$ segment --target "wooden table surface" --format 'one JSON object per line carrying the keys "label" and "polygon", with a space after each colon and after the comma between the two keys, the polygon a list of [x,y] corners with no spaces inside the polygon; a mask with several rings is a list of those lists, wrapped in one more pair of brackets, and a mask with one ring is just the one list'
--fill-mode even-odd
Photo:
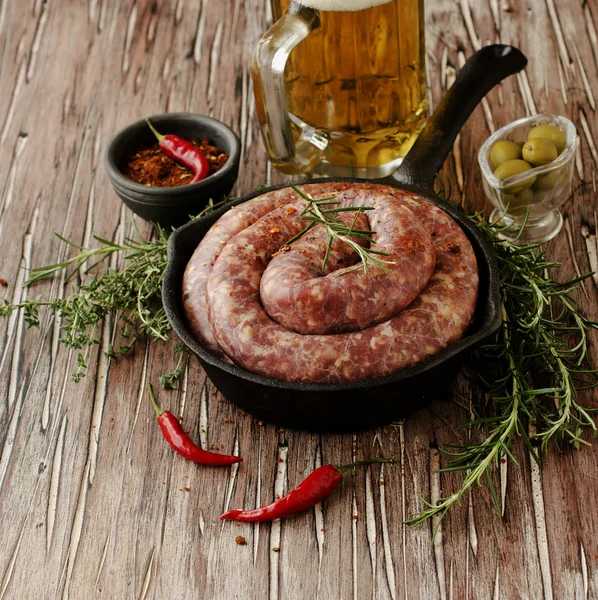
{"label": "wooden table surface", "polygon": [[[515,446],[520,466],[504,463],[494,479],[502,493],[502,515],[494,508],[487,487],[475,491],[464,505],[450,512],[433,542],[432,523],[411,529],[402,521],[423,506],[417,495],[433,499],[457,489],[462,475],[438,475],[442,459],[434,444],[469,435],[456,429],[469,419],[471,403],[481,395],[462,375],[445,400],[393,426],[356,435],[319,435],[281,429],[245,416],[215,390],[194,358],[187,361],[180,391],[159,393],[161,402],[183,415],[183,426],[205,446],[238,452],[246,459],[239,469],[205,469],[181,460],[164,444],[144,389],[176,364],[171,344],[138,344],[130,356],[108,364],[102,353],[118,333],[110,321],[100,330],[101,346],[91,357],[88,375],[77,385],[70,380],[76,355],[57,342],[60,322],[43,312],[40,329],[26,330],[22,314],[0,321],[0,598],[305,599],[598,598],[598,446],[546,456],[540,470],[520,443]],[[261,184],[284,180],[268,167],[256,121],[248,66],[252,50],[271,18],[265,0],[174,1],[112,0],[5,0],[0,5],[0,275],[9,285],[0,289],[0,301],[69,293],[61,277],[23,291],[24,267],[52,263],[69,252],[54,231],[86,246],[94,233],[118,240],[131,231],[131,216],[111,189],[102,163],[105,146],[115,131],[142,116],[168,111],[188,111],[212,115],[234,127],[244,144],[237,193],[246,192]],[[497,41],[518,45],[531,60],[526,72],[507,80],[491,93],[466,124],[442,173],[468,209],[481,206],[482,190],[475,155],[492,130],[526,114],[557,113],[573,119],[580,136],[573,195],[563,208],[565,228],[548,246],[550,257],[563,263],[558,278],[597,269],[596,212],[598,53],[598,2],[594,0],[427,0],[427,55],[432,104],[436,104],[461,64],[476,48]],[[347,478],[332,498],[306,514],[273,525],[223,524],[217,518],[226,507],[257,506],[294,487],[316,465],[378,454],[400,457],[400,465],[362,470]],[[577,297],[587,316],[598,318],[596,279],[586,281]],[[588,392],[581,397],[587,405],[597,402]],[[234,543],[238,535],[246,537],[246,546]]]}

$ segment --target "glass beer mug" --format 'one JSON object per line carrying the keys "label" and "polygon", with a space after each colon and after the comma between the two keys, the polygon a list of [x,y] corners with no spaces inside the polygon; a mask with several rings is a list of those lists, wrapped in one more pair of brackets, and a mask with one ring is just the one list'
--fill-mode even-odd
{"label": "glass beer mug", "polygon": [[275,23],[259,42],[254,54],[252,71],[257,113],[269,159],[276,168],[289,174],[313,172],[333,176],[382,177],[395,170],[425,124],[428,108],[425,69],[424,0],[271,0]]}

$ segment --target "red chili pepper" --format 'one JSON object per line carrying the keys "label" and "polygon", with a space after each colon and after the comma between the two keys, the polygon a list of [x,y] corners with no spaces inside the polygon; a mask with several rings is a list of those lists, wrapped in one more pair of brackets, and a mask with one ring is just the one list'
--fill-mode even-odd
{"label": "red chili pepper", "polygon": [[163,135],[156,131],[148,119],[146,119],[147,124],[158,140],[160,147],[164,153],[172,159],[190,169],[194,172],[194,176],[189,183],[194,183],[206,178],[209,174],[209,164],[207,158],[199,149],[189,142],[173,134]]}
{"label": "red chili pepper", "polygon": [[353,467],[377,463],[384,463],[395,462],[391,459],[376,458],[362,461],[342,466],[337,466],[330,464],[322,466],[315,470],[292,491],[283,497],[263,507],[252,510],[230,510],[221,516],[221,520],[229,519],[248,522],[257,522],[270,521],[288,516],[309,509],[328,496],[334,491],[341,481],[343,473]]}
{"label": "red chili pepper", "polygon": [[160,408],[156,401],[151,384],[148,385],[150,398],[155,409],[158,422],[161,428],[163,435],[166,440],[174,450],[184,457],[197,463],[209,465],[229,465],[241,462],[242,458],[235,456],[224,455],[210,452],[203,450],[194,444],[183,430],[178,419],[171,413]]}

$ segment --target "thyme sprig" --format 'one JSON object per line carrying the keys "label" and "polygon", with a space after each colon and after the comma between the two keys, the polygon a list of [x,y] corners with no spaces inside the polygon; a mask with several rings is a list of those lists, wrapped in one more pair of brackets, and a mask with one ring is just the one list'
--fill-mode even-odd
{"label": "thyme sprig", "polygon": [[[598,385],[597,371],[589,366],[587,332],[598,327],[598,323],[589,320],[578,312],[572,294],[590,274],[559,283],[550,277],[547,270],[559,267],[559,263],[548,261],[538,245],[518,245],[500,238],[500,224],[486,221],[480,213],[470,217],[489,239],[498,258],[503,319],[503,326],[493,341],[482,348],[477,357],[476,370],[488,373],[482,381],[488,389],[494,404],[494,415],[476,418],[465,427],[489,428],[482,441],[460,446],[446,446],[440,449],[452,459],[442,472],[464,471],[465,476],[458,490],[433,504],[423,499],[426,508],[412,517],[407,523],[416,525],[432,517],[439,517],[438,521],[475,486],[486,480],[495,504],[501,507],[492,479],[492,472],[506,456],[517,464],[512,448],[515,438],[521,438],[534,460],[540,462],[537,446],[545,452],[553,441],[558,448],[564,441],[576,448],[588,443],[583,437],[585,430],[596,434],[597,428],[589,410],[578,403],[577,388],[590,388]],[[533,433],[527,433],[531,423]]]}
{"label": "thyme sprig", "polygon": [[[11,304],[6,300],[0,306],[0,317],[7,317],[15,311],[23,310],[25,323],[30,327],[40,327],[39,309],[46,308],[56,313],[61,320],[60,342],[72,349],[81,351],[76,358],[76,368],[71,377],[76,383],[84,376],[91,348],[102,343],[95,333],[104,321],[112,317],[118,321],[120,334],[124,341],[116,348],[111,346],[105,352],[105,357],[114,359],[130,351],[137,340],[148,336],[155,340],[168,341],[171,328],[162,305],[161,290],[163,277],[167,262],[168,233],[156,224],[152,237],[146,241],[137,230],[135,237],[127,237],[121,244],[98,236],[93,237],[100,245],[95,248],[84,248],[58,235],[62,241],[78,250],[75,255],[61,262],[32,269],[25,285],[29,286],[63,271],[69,271],[66,281],[71,281],[77,275],[82,278],[79,286],[73,286],[72,293],[63,298],[44,299],[40,296],[19,303]],[[113,254],[123,258],[125,265],[122,269],[109,268],[100,276],[90,273]],[[174,386],[179,374],[174,372],[165,376],[164,386]],[[218,203],[211,202],[195,219],[208,213],[229,200]]]}
{"label": "thyme sprig", "polygon": [[159,377],[159,382],[162,387],[167,390],[171,390],[178,389],[178,381],[183,373],[183,361],[187,351],[180,343],[175,341],[174,344],[174,353],[179,355],[178,361],[174,369],[170,372]]}
{"label": "thyme sprig", "polygon": [[[328,243],[321,269],[325,271],[331,247],[335,240],[339,240],[350,246],[357,254],[361,262],[357,264],[355,268],[362,268],[365,274],[370,266],[376,267],[384,273],[388,271],[385,265],[395,264],[391,261],[383,260],[378,256],[390,256],[388,253],[358,244],[352,237],[362,239],[369,245],[374,243],[372,236],[375,231],[354,229],[361,212],[373,210],[373,207],[362,206],[356,207],[340,207],[335,195],[317,199],[299,189],[296,185],[290,184],[291,188],[308,203],[301,214],[302,219],[308,222],[307,226],[290,240],[286,242],[285,246],[289,246],[317,225],[324,226],[329,236]],[[352,223],[349,227],[336,215],[341,212],[355,212]]]}
{"label": "thyme sprig", "polygon": [[[167,340],[170,327],[161,303],[161,285],[166,263],[167,234],[157,226],[154,240],[146,241],[141,238],[127,238],[120,244],[95,236],[101,247],[92,249],[81,248],[75,256],[62,262],[32,270],[25,285],[29,286],[60,271],[74,267],[66,279],[71,280],[75,274],[87,275],[89,270],[116,253],[124,253],[125,267],[120,270],[109,268],[101,276],[91,275],[89,280],[78,285],[64,298],[43,299],[39,296],[21,303],[11,304],[6,301],[0,308],[0,317],[6,317],[16,310],[24,309],[24,318],[28,326],[39,326],[39,309],[46,307],[55,312],[61,320],[60,342],[72,349],[81,351],[77,358],[77,368],[71,376],[76,383],[84,376],[90,348],[101,343],[95,334],[106,318],[115,317],[120,321],[120,332],[125,341],[118,348],[110,347],[104,352],[108,358],[115,358],[130,351],[134,343],[144,335],[148,335],[156,339]],[[82,269],[90,258],[97,259],[91,267]]]}

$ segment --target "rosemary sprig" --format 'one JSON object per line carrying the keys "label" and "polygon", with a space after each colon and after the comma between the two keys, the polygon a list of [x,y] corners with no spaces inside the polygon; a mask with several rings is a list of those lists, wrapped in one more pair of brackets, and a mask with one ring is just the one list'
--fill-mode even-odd
{"label": "rosemary sprig", "polygon": [[[386,252],[364,247],[354,241],[351,237],[357,237],[369,244],[373,244],[373,231],[355,229],[356,222],[362,212],[372,210],[373,207],[362,206],[358,207],[340,207],[335,195],[319,199],[315,199],[310,195],[303,192],[297,186],[290,184],[291,188],[308,203],[300,216],[309,223],[302,231],[286,242],[285,246],[289,246],[317,225],[324,226],[329,236],[328,243],[321,269],[324,272],[328,260],[331,247],[336,239],[348,244],[357,254],[362,262],[354,268],[363,268],[365,274],[370,266],[380,269],[383,273],[387,273],[386,265],[395,263],[378,258],[378,256],[390,256]],[[355,216],[350,227],[335,215],[340,212],[354,212]]]}
{"label": "rosemary sprig", "polygon": [[[547,273],[548,269],[558,267],[558,263],[548,261],[538,245],[519,246],[499,238],[500,225],[488,222],[478,213],[471,218],[492,243],[499,263],[501,296],[504,320],[502,329],[493,341],[481,349],[477,357],[476,369],[492,371],[484,381],[493,399],[495,416],[476,419],[465,426],[487,426],[489,430],[484,439],[464,446],[444,446],[443,452],[453,458],[443,472],[465,471],[465,478],[457,491],[433,504],[422,499],[427,508],[412,517],[407,523],[416,525],[432,517],[439,517],[438,524],[449,509],[485,478],[495,503],[500,504],[492,480],[492,473],[504,456],[518,463],[510,448],[517,437],[522,439],[534,460],[539,461],[536,445],[546,452],[552,440],[558,445],[566,440],[575,448],[588,443],[582,436],[587,429],[596,434],[597,428],[589,410],[578,403],[576,384],[588,388],[598,385],[597,372],[588,365],[587,331],[598,327],[598,323],[588,320],[578,312],[571,294],[589,274],[563,283],[556,282]],[[528,435],[527,424],[533,424],[534,434]],[[565,338],[574,338],[571,346]]]}

